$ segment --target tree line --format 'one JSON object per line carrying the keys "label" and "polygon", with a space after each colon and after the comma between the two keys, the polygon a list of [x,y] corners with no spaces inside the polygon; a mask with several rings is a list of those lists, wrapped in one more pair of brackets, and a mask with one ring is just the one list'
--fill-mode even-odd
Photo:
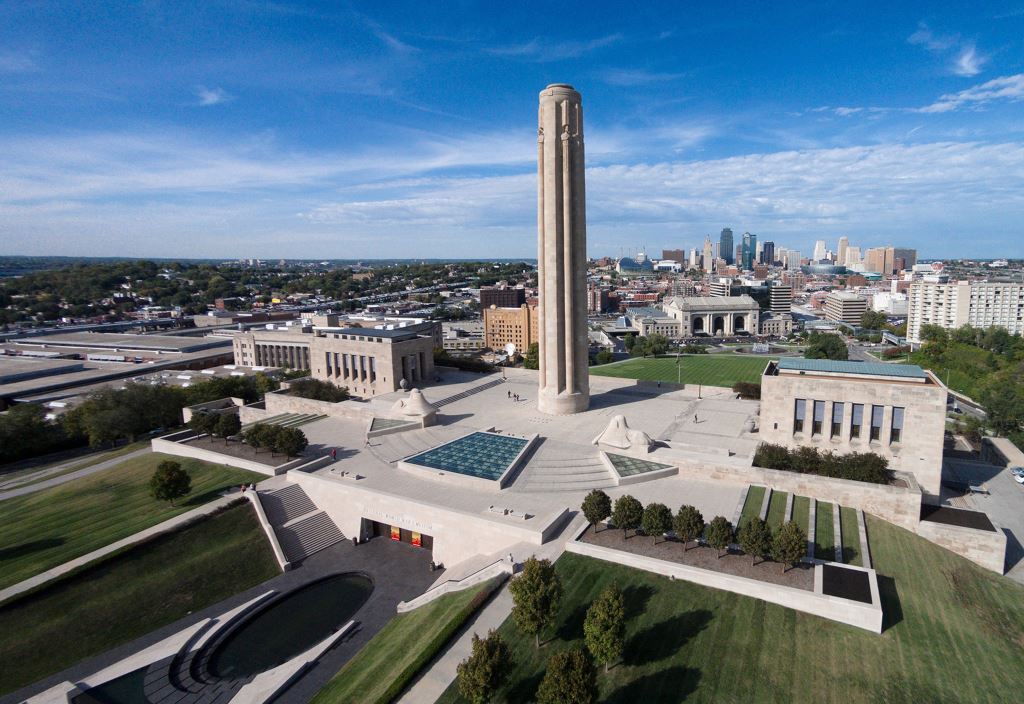
{"label": "tree line", "polygon": [[879,484],[888,484],[893,476],[886,459],[875,453],[867,452],[855,452],[847,454],[838,454],[831,451],[821,451],[813,447],[788,448],[782,445],[767,443],[761,443],[755,452],[753,464],[759,467]]}

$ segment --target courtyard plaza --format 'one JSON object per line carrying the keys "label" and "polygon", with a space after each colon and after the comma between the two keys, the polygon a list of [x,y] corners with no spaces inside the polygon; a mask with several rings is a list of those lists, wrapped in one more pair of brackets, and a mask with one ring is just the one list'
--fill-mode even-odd
{"label": "courtyard plaza", "polygon": [[[342,490],[353,486],[380,496],[413,501],[428,516],[434,508],[490,522],[500,531],[502,525],[546,534],[519,545],[456,551],[460,560],[444,564],[450,568],[438,581],[456,577],[489,558],[513,554],[516,562],[526,558],[555,533],[566,539],[570,531],[557,531],[555,524],[566,511],[577,511],[586,493],[598,487],[614,498],[629,492],[643,502],[660,501],[675,511],[682,504],[693,504],[709,519],[717,514],[732,518],[741,497],[743,485],[714,481],[684,480],[674,475],[620,488],[593,441],[614,416],[624,415],[631,428],[644,431],[656,442],[653,451],[643,459],[664,463],[685,456],[719,462],[740,461],[753,453],[758,437],[748,429],[758,402],[737,400],[728,389],[679,388],[612,378],[591,378],[591,406],[586,412],[563,416],[543,415],[536,407],[536,373],[524,370],[506,370],[504,374],[478,375],[445,370],[441,381],[423,389],[425,399],[438,407],[438,421],[434,426],[366,439],[368,421],[327,417],[303,426],[313,452],[324,453],[337,449],[337,460],[313,473]],[[401,469],[398,462],[472,433],[492,429],[499,434],[523,438],[538,436],[505,489],[469,486]],[[404,392],[375,397],[366,404],[383,417]],[[343,504],[322,506],[335,518],[346,510]],[[323,496],[313,496],[319,506]]]}

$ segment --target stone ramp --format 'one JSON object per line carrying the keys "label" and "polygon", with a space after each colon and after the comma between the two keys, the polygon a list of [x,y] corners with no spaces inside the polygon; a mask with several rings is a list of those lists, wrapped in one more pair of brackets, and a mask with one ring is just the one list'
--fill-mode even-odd
{"label": "stone ramp", "polygon": [[488,381],[472,387],[461,392],[441,399],[436,401],[431,401],[431,404],[437,409],[449,404],[476,394],[492,388],[506,382],[501,378]]}

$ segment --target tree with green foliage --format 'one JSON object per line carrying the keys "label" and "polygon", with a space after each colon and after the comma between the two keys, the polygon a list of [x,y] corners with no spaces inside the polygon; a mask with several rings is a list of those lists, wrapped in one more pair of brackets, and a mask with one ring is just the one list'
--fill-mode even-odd
{"label": "tree with green foliage", "polygon": [[978,400],[985,410],[989,427],[997,433],[1005,435],[1019,431],[1024,421],[1024,361],[991,376],[989,380],[983,384]]}
{"label": "tree with green foliage", "polygon": [[602,350],[595,355],[595,361],[597,365],[603,365],[608,364],[614,361],[614,356],[612,352],[603,348]]}
{"label": "tree with green foliage", "polygon": [[669,341],[667,337],[658,333],[653,333],[644,337],[647,353],[655,356],[660,354],[664,354],[667,350],[669,345]]}
{"label": "tree with green foliage", "polygon": [[272,445],[274,451],[283,454],[287,457],[295,457],[301,454],[308,445],[308,441],[305,435],[301,429],[293,427],[284,427],[278,426],[279,429]]}
{"label": "tree with green foliage", "polygon": [[333,403],[341,402],[350,399],[350,394],[347,387],[338,387],[331,383],[309,377],[306,377],[289,382],[288,391],[290,395],[308,399]]}
{"label": "tree with green foliage", "polygon": [[524,368],[535,370],[539,369],[539,343],[533,342],[528,347],[523,362]]}
{"label": "tree with green foliage", "polygon": [[594,704],[598,697],[595,668],[587,654],[581,648],[577,647],[555,654],[550,658],[544,675],[536,694],[537,704]]}
{"label": "tree with green foliage", "polygon": [[212,435],[218,420],[218,415],[202,410],[196,410],[192,415],[187,424],[190,429],[194,431],[197,435]]}
{"label": "tree with green foliage", "polygon": [[805,350],[805,358],[812,359],[848,360],[848,348],[842,337],[836,334],[812,332],[809,336]]}
{"label": "tree with green foliage", "polygon": [[887,322],[887,316],[882,311],[866,310],[861,316],[860,323],[861,327],[871,330],[879,330],[884,328]]}
{"label": "tree with green foliage", "polygon": [[475,632],[472,637],[471,654],[457,666],[458,689],[461,695],[474,704],[485,704],[490,701],[496,691],[506,683],[514,663],[511,650],[497,631],[491,630],[483,640]]}
{"label": "tree with green foliage", "polygon": [[708,545],[717,551],[717,557],[720,558],[723,550],[727,550],[728,546],[733,540],[733,528],[730,522],[724,516],[716,516],[708,525],[706,538]]}
{"label": "tree with green foliage", "polygon": [[174,507],[175,500],[189,494],[191,490],[191,476],[178,462],[171,460],[165,460],[160,463],[150,480],[150,488],[152,496],[157,500],[168,501]]}
{"label": "tree with green foliage", "polygon": [[261,447],[266,447],[264,428],[268,426],[258,423],[247,428],[242,434],[242,440],[254,449],[255,453],[258,454]]}
{"label": "tree with green foliage", "polygon": [[47,418],[47,411],[42,405],[35,403],[21,403],[13,406],[0,416],[0,463],[31,457],[81,444],[82,439],[79,435],[71,436],[65,430],[62,424],[53,422]]}
{"label": "tree with green foliage", "polygon": [[625,645],[625,612],[623,592],[615,585],[611,584],[606,587],[587,610],[583,628],[585,645],[597,663],[604,665],[605,672],[609,671],[610,665],[621,659]]}
{"label": "tree with green foliage", "polygon": [[214,429],[214,434],[218,437],[225,439],[225,444],[230,437],[237,435],[241,429],[241,422],[239,416],[234,413],[223,413],[216,416],[216,425]]}
{"label": "tree with green foliage", "polygon": [[605,492],[599,489],[594,489],[587,495],[582,503],[581,509],[589,524],[594,527],[595,534],[597,531],[597,524],[609,518],[611,514],[611,499]]}
{"label": "tree with green foliage", "polygon": [[624,336],[623,341],[624,347],[626,351],[631,353],[633,348],[635,345],[637,340],[636,336],[632,333],[628,333]]}
{"label": "tree with green foliage", "polygon": [[772,541],[771,552],[772,559],[783,564],[783,573],[791,566],[797,564],[807,552],[807,536],[799,525],[791,520],[782,525],[775,535]]}
{"label": "tree with green foliage", "polygon": [[643,513],[643,506],[639,500],[628,494],[618,498],[615,502],[612,514],[612,521],[616,527],[623,530],[623,536],[625,540],[627,530],[637,530],[641,525]]}
{"label": "tree with green foliage", "polygon": [[673,517],[669,508],[665,505],[661,503],[653,502],[644,507],[641,522],[642,528],[645,534],[654,538],[654,544],[657,544],[659,536],[663,538],[665,533],[672,529]]}
{"label": "tree with green foliage", "polygon": [[682,505],[673,519],[673,529],[676,534],[677,538],[683,542],[684,552],[687,550],[686,545],[690,542],[698,539],[703,534],[705,527],[705,523],[701,512],[695,507],[691,505]]}
{"label": "tree with green foliage", "polygon": [[753,517],[740,528],[737,534],[737,542],[744,553],[751,556],[753,566],[758,558],[762,559],[771,552],[773,545],[772,533],[766,521],[758,517]]}
{"label": "tree with green foliage", "polygon": [[535,647],[539,649],[539,634],[553,623],[557,612],[562,593],[561,581],[550,561],[546,559],[539,560],[535,557],[531,557],[524,563],[522,572],[511,581],[509,587],[513,600],[512,617],[521,631],[535,636]]}

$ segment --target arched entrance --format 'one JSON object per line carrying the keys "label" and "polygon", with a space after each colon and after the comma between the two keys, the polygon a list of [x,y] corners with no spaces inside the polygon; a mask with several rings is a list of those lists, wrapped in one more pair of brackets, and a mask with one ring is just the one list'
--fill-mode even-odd
{"label": "arched entrance", "polygon": [[724,335],[725,331],[725,318],[722,316],[716,316],[713,318],[712,331],[714,335]]}
{"label": "arched entrance", "polygon": [[746,316],[741,314],[736,314],[733,319],[733,328],[734,332],[738,332],[745,331]]}
{"label": "arched entrance", "polygon": [[692,319],[691,334],[696,334],[705,332],[704,320],[703,317],[696,317]]}

